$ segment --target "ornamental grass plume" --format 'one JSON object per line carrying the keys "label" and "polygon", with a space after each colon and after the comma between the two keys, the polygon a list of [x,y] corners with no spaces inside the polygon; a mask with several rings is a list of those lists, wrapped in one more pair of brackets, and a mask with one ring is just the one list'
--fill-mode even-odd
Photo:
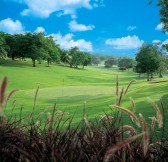
{"label": "ornamental grass plume", "polygon": [[129,81],[131,82],[127,85],[126,91],[125,89],[124,95],[126,95],[131,85],[137,81],[133,79],[134,80]]}
{"label": "ornamental grass plume", "polygon": [[140,112],[139,116],[142,124],[143,129],[142,127],[144,133],[143,136],[143,150],[144,156],[145,156],[148,150],[149,144],[149,136],[147,124],[142,114]]}
{"label": "ornamental grass plume", "polygon": [[5,96],[7,85],[7,77],[4,77],[1,84],[0,89],[0,121],[1,119],[3,124],[6,122],[5,109],[10,98],[17,90],[18,92],[18,89],[15,89],[10,92],[6,98]]}
{"label": "ornamental grass plume", "polygon": [[120,109],[118,110],[122,110],[122,112],[124,112],[128,114],[132,119],[134,119],[135,122],[138,127],[141,127],[140,122],[136,115],[134,113],[127,109],[123,107],[115,105],[110,106],[113,107]]}
{"label": "ornamental grass plume", "polygon": [[134,141],[138,138],[144,135],[144,133],[140,133],[140,134],[133,136],[118,143],[114,146],[113,146],[106,151],[104,158],[104,162],[109,162],[112,155],[117,151],[129,144]]}
{"label": "ornamental grass plume", "polygon": [[149,99],[149,100],[156,112],[157,117],[156,117],[158,124],[159,128],[163,127],[163,118],[159,108],[157,104],[151,99]]}

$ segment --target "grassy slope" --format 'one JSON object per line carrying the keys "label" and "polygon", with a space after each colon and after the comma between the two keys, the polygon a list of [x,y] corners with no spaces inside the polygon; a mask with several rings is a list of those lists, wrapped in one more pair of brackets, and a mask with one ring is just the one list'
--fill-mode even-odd
{"label": "grassy slope", "polygon": [[[131,108],[131,104],[128,97],[133,97],[134,101],[135,100],[137,111],[143,113],[147,117],[155,115],[155,112],[152,108],[151,104],[149,104],[147,97],[151,98],[158,103],[159,97],[163,96],[164,102],[168,101],[168,97],[167,92],[168,82],[165,82],[157,84],[149,84],[144,77],[144,79],[139,79],[137,74],[130,71],[122,72],[115,69],[106,69],[99,67],[88,67],[84,70],[74,69],[67,67],[52,65],[50,67],[46,67],[44,63],[40,65],[38,63],[36,68],[32,68],[31,62],[27,61],[22,62],[18,61],[11,61],[9,60],[5,62],[0,60],[0,79],[7,75],[9,82],[8,91],[18,87],[20,91],[12,97],[12,100],[17,99],[15,110],[16,115],[20,111],[20,107],[23,106],[23,113],[25,117],[32,111],[34,96],[37,87],[40,86],[39,93],[37,98],[36,107],[36,112],[38,113],[42,111],[50,111],[53,104],[57,102],[57,109],[68,111],[72,116],[75,112],[75,121],[77,122],[81,120],[83,109],[83,101],[86,100],[87,104],[87,113],[90,118],[93,118],[103,114],[103,111],[110,113],[109,105],[114,104],[115,98],[115,84],[116,74],[120,75],[119,76],[119,82],[120,88],[125,87],[132,79],[136,79],[137,81],[131,88],[128,93],[123,100],[122,105],[128,108]],[[11,103],[10,101],[6,110],[9,113],[11,108]],[[129,118],[125,117],[125,121]],[[164,80],[168,79],[166,76]]]}

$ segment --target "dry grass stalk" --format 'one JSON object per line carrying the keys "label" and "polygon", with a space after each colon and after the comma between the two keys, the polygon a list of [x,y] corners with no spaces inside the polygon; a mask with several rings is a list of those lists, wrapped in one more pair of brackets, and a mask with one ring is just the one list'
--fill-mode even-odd
{"label": "dry grass stalk", "polygon": [[101,115],[99,119],[100,122],[101,120],[105,119],[106,123],[108,123],[112,122],[113,116]]}
{"label": "dry grass stalk", "polygon": [[38,128],[40,125],[40,121],[38,120],[35,124],[35,128]]}
{"label": "dry grass stalk", "polygon": [[6,124],[6,119],[4,111],[6,106],[7,106],[8,101],[10,98],[17,90],[12,90],[7,97],[8,98],[5,98],[5,94],[7,86],[7,77],[3,77],[5,78],[3,79],[0,87],[0,117],[2,117],[2,123],[5,124]]}
{"label": "dry grass stalk", "polygon": [[51,113],[49,111],[47,114],[46,125],[50,123],[51,121]]}
{"label": "dry grass stalk", "polygon": [[137,112],[136,111],[135,107],[135,103],[132,97],[128,98],[130,99],[133,110],[133,113]]}
{"label": "dry grass stalk", "polygon": [[12,95],[20,89],[15,89],[11,91],[7,97],[6,101],[6,105]]}
{"label": "dry grass stalk", "polygon": [[132,134],[137,134],[137,132],[134,127],[133,127],[129,125],[124,125],[120,128],[121,132],[123,129],[128,129],[131,133]]}
{"label": "dry grass stalk", "polygon": [[3,111],[2,108],[3,110],[3,106],[5,99],[5,93],[7,85],[7,77],[4,77],[4,78],[1,84],[0,91],[0,107],[1,111]]}
{"label": "dry grass stalk", "polygon": [[12,103],[12,107],[14,107],[16,103],[16,101],[15,99]]}
{"label": "dry grass stalk", "polygon": [[5,100],[5,93],[7,85],[7,77],[4,77],[4,80],[3,78],[0,90],[0,108],[3,108],[3,104]]}
{"label": "dry grass stalk", "polygon": [[83,120],[85,123],[91,137],[93,137],[93,131],[92,131],[89,123],[87,119],[84,117]]}
{"label": "dry grass stalk", "polygon": [[83,114],[83,121],[85,124],[88,130],[91,137],[93,137],[93,133],[91,129],[90,125],[86,117],[86,101],[84,101],[84,105]]}
{"label": "dry grass stalk", "polygon": [[39,87],[37,87],[34,99],[33,111],[33,113],[35,108],[37,96],[39,89]]}
{"label": "dry grass stalk", "polygon": [[155,110],[157,115],[157,120],[159,127],[159,128],[163,127],[163,118],[159,108],[155,102],[153,102],[150,98],[150,102]]}
{"label": "dry grass stalk", "polygon": [[124,93],[124,95],[126,95],[128,90],[129,90],[129,89],[131,85],[131,84],[136,82],[136,80],[131,80],[126,89]]}
{"label": "dry grass stalk", "polygon": [[63,112],[59,110],[55,112],[55,116],[58,117],[63,117],[64,115],[68,115],[70,113],[66,112]]}
{"label": "dry grass stalk", "polygon": [[145,156],[148,150],[149,144],[149,135],[146,121],[145,120],[143,117],[143,116],[140,112],[139,117],[140,115],[140,119],[142,123],[144,135],[143,136],[143,146],[144,156]]}
{"label": "dry grass stalk", "polygon": [[119,101],[118,96],[119,88],[118,75],[116,75],[116,100],[115,104],[118,105],[119,105]]}
{"label": "dry grass stalk", "polygon": [[86,101],[84,101],[84,105],[83,114],[83,118],[86,118]]}
{"label": "dry grass stalk", "polygon": [[110,159],[110,158],[114,153],[122,148],[127,145],[134,141],[138,138],[144,135],[144,133],[142,133],[137,135],[136,135],[125,140],[123,140],[123,141],[118,143],[114,146],[113,146],[106,151],[104,159],[104,162],[108,162]]}
{"label": "dry grass stalk", "polygon": [[122,98],[124,91],[124,86],[121,91],[120,96],[118,101],[118,105],[120,105],[122,100]]}
{"label": "dry grass stalk", "polygon": [[131,118],[133,118],[138,127],[141,127],[140,123],[138,119],[135,114],[131,112],[131,111],[127,109],[116,105],[111,105],[114,106],[116,108],[117,108],[128,114]]}
{"label": "dry grass stalk", "polygon": [[157,121],[156,117],[149,117],[151,120],[151,126],[150,124],[152,131],[154,131],[156,121]]}

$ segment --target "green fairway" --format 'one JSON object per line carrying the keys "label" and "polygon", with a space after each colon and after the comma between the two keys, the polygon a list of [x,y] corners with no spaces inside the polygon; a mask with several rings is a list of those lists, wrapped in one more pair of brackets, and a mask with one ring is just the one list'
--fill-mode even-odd
{"label": "green fairway", "polygon": [[[70,115],[75,115],[74,120],[76,122],[80,121],[82,117],[83,113],[84,101],[86,101],[86,106],[87,114],[89,118],[93,118],[98,117],[104,113],[111,113],[109,106],[115,104],[115,86],[116,75],[120,76],[119,77],[119,83],[120,91],[123,86],[126,87],[132,79],[136,79],[136,83],[132,84],[126,96],[123,97],[122,106],[131,109],[131,103],[129,97],[131,97],[134,99],[137,111],[137,114],[141,112],[146,118],[148,121],[147,117],[155,116],[155,112],[150,103],[148,97],[158,103],[160,97],[163,96],[164,103],[168,102],[168,97],[167,93],[168,87],[168,82],[163,82],[150,84],[150,83],[146,81],[146,78],[138,78],[138,74],[136,74],[131,71],[120,71],[116,68],[106,69],[102,67],[87,67],[84,70],[71,68],[61,65],[54,65],[54,64],[49,67],[47,67],[45,63],[39,64],[34,68],[29,61],[13,61],[9,60],[5,61],[0,61],[0,77],[1,81],[4,76],[8,76],[8,92],[13,89],[17,88],[20,90],[14,94],[7,106],[6,113],[9,114],[10,112],[12,101],[16,99],[16,104],[14,112],[15,114],[19,114],[20,108],[23,107],[23,113],[25,118],[29,115],[33,108],[35,92],[39,85],[39,90],[36,103],[36,114],[45,111],[45,112],[52,111],[52,107],[56,102],[57,106],[57,110],[67,111]],[[164,78],[160,79],[156,76],[154,76],[154,81],[164,80],[168,80],[168,78],[165,73]],[[168,108],[167,104],[165,104],[165,108]]]}

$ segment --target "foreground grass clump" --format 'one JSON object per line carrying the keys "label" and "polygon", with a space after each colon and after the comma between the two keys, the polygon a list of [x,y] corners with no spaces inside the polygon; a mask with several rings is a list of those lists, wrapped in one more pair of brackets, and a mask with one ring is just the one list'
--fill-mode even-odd
{"label": "foreground grass clump", "polygon": [[[137,115],[135,111],[131,111],[125,108],[120,106],[122,100],[122,96],[126,94],[129,88],[134,81],[131,81],[124,91],[124,87],[120,92],[118,85],[118,78],[116,82],[116,98],[115,105],[109,107],[115,108],[111,114],[112,116],[105,114],[95,121],[87,119],[86,112],[86,103],[84,103],[84,107],[83,116],[80,123],[76,126],[72,125],[73,118],[69,118],[65,117],[66,112],[59,112],[55,104],[53,107],[52,113],[48,112],[41,112],[38,116],[34,116],[34,111],[36,104],[36,100],[38,89],[37,89],[35,97],[33,110],[29,115],[28,122],[24,122],[24,117],[22,114],[22,108],[20,111],[19,118],[13,115],[6,117],[5,114],[5,109],[9,99],[16,90],[11,91],[6,98],[5,94],[7,83],[7,78],[3,79],[0,89],[0,145],[0,161],[30,161],[34,162],[39,161],[56,161],[63,162],[86,161],[97,162],[101,161],[120,162],[140,162],[147,161],[151,162],[158,161],[168,161],[168,144],[166,136],[164,118],[165,116],[164,109],[164,105],[161,98],[160,103],[162,106],[162,110],[160,110],[156,103],[151,100],[151,103],[156,112],[156,116],[151,117],[152,122],[148,124],[142,114]],[[132,125],[123,125],[123,113],[126,113],[132,120]],[[134,102],[132,98],[132,107],[135,107]]]}

